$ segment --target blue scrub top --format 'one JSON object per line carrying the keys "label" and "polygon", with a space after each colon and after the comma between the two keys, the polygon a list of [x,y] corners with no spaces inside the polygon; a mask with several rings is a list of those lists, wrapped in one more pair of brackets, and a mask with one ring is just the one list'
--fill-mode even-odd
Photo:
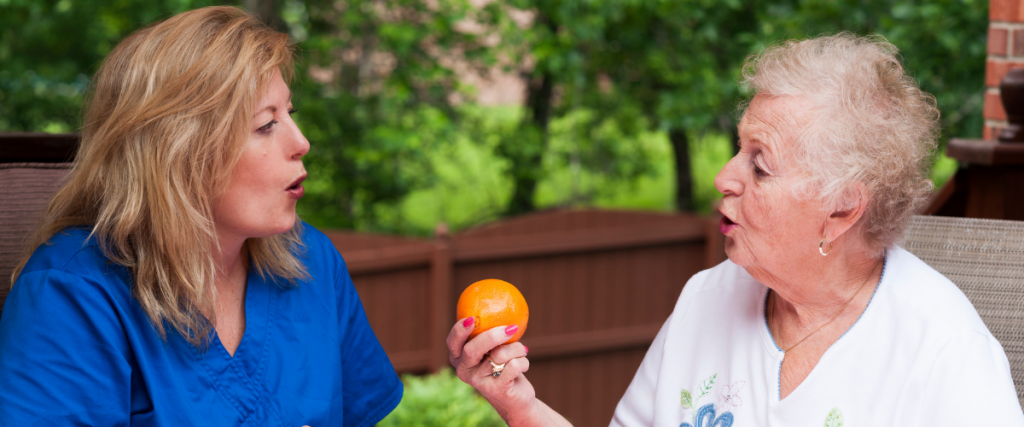
{"label": "blue scrub top", "polygon": [[281,426],[286,427],[371,426],[393,410],[402,397],[403,386],[371,329],[344,262],[326,236],[303,223],[304,262],[312,279],[293,286],[249,271],[245,302],[246,330],[233,358],[215,337],[205,350],[192,345],[171,327],[163,340],[131,293],[130,271],[107,260],[86,228],[69,228],[35,251],[8,296],[0,320],[0,426]]}

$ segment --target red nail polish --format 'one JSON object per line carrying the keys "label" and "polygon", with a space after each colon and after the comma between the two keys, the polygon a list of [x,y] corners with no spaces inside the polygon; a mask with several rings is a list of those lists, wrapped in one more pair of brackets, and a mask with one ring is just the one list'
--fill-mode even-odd
{"label": "red nail polish", "polygon": [[529,350],[527,346],[524,345],[524,347],[523,345],[525,353],[527,353],[528,355]]}
{"label": "red nail polish", "polygon": [[519,329],[517,325],[510,325],[512,326],[508,326],[505,330],[506,335],[511,336],[515,334],[518,330]]}
{"label": "red nail polish", "polygon": [[466,328],[468,328],[472,326],[474,322],[474,318],[473,317],[469,317],[464,320],[463,325]]}

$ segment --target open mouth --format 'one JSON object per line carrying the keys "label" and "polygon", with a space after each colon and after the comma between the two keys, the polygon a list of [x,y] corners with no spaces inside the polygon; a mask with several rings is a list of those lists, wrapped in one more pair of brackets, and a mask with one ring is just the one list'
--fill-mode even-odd
{"label": "open mouth", "polygon": [[726,217],[723,213],[720,221],[719,226],[720,231],[724,234],[728,234],[728,232],[732,230],[737,224],[727,216]]}
{"label": "open mouth", "polygon": [[303,175],[293,182],[286,190],[286,191],[290,191],[299,189],[300,188],[302,183],[306,178],[307,174],[303,174]]}
{"label": "open mouth", "polygon": [[302,184],[306,177],[305,173],[296,180],[285,190],[288,195],[296,200],[301,199],[304,195],[304,188]]}

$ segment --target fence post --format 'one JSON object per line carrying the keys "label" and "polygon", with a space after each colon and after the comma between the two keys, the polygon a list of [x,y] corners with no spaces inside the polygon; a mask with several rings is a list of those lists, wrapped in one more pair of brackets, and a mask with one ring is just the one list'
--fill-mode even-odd
{"label": "fence post", "polygon": [[430,344],[429,371],[435,372],[449,365],[446,339],[451,327],[456,321],[451,299],[452,293],[452,274],[453,264],[451,252],[449,231],[446,224],[440,222],[435,229],[435,242],[430,265],[431,276],[430,283],[430,325],[429,334]]}

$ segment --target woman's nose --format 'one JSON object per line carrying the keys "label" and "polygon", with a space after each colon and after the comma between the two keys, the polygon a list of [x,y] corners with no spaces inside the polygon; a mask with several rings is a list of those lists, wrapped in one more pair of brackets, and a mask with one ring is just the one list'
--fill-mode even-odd
{"label": "woman's nose", "polygon": [[714,180],[715,189],[724,195],[738,195],[743,193],[743,183],[741,179],[740,160],[741,153],[730,159],[724,167],[719,171]]}
{"label": "woman's nose", "polygon": [[291,149],[291,158],[296,160],[301,158],[309,152],[310,148],[310,144],[296,124],[292,121],[292,130],[289,136],[292,140],[290,145]]}

